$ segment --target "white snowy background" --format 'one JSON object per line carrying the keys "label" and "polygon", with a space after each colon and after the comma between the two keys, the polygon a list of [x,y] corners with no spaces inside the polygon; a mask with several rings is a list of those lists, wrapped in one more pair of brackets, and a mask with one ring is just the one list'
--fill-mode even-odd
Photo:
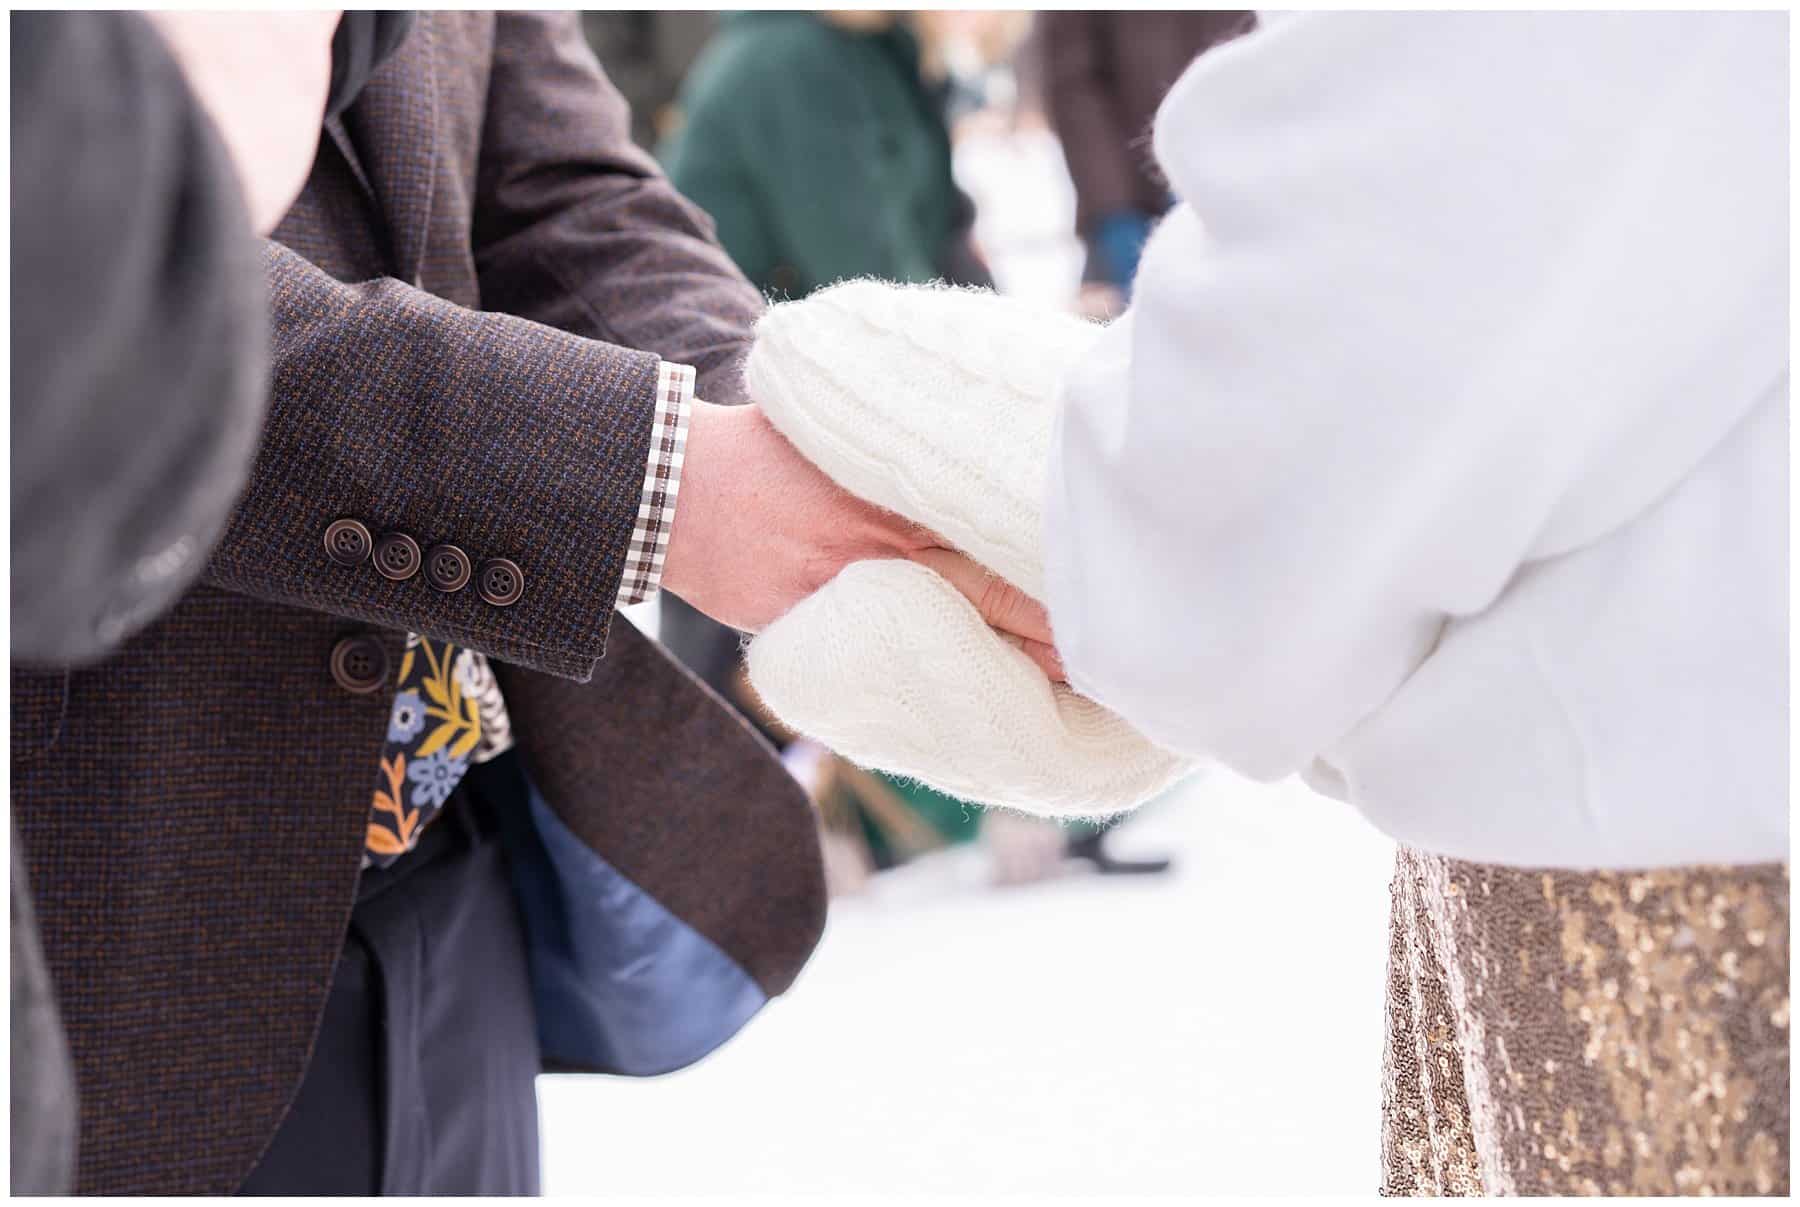
{"label": "white snowy background", "polygon": [[[836,904],[824,940],[798,983],[715,1056],[684,1072],[653,1080],[545,1076],[539,1083],[545,1192],[595,1195],[961,1193],[1370,1194],[1378,1184],[1379,1088],[1390,844],[1347,808],[1291,782],[1267,787],[1215,771],[1188,783],[1129,822],[1112,840],[1118,853],[1172,853],[1177,867],[1165,877],[1071,876],[1023,888],[987,889],[982,851],[970,847],[920,861],[878,881],[866,895]],[[1004,290],[1054,302],[1073,295],[1082,258],[1069,233],[1073,200],[1055,141],[1044,133],[987,131],[959,141],[957,175],[981,208],[977,232]],[[653,607],[633,616],[653,631]]]}

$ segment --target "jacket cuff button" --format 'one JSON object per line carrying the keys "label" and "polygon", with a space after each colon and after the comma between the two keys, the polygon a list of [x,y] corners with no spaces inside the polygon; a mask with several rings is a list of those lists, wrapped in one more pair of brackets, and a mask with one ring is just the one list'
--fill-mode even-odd
{"label": "jacket cuff button", "polygon": [[423,560],[420,546],[413,538],[403,533],[394,532],[384,535],[376,546],[374,560],[377,571],[384,577],[397,582],[409,579],[417,573]]}
{"label": "jacket cuff button", "polygon": [[345,518],[336,521],[329,525],[324,534],[325,549],[331,560],[341,565],[357,566],[369,556],[373,546],[373,539],[368,528],[357,520]]}
{"label": "jacket cuff button", "polygon": [[453,593],[461,590],[468,584],[472,576],[472,564],[465,551],[452,544],[442,544],[429,549],[425,560],[427,580],[432,587],[443,593]]}
{"label": "jacket cuff button", "polygon": [[485,601],[496,607],[507,607],[517,602],[523,593],[524,577],[522,570],[512,561],[502,558],[495,558],[484,562],[481,568],[478,581],[478,592]]}

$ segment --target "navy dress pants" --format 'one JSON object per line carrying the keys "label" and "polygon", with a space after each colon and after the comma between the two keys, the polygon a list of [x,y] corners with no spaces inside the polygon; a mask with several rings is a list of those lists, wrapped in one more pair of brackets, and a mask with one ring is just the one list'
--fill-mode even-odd
{"label": "navy dress pants", "polygon": [[296,1100],[242,1193],[298,1195],[494,1195],[539,1193],[539,1160],[535,1082],[540,1058],[521,922],[490,804],[481,798],[477,767],[410,853],[387,869],[366,869],[311,1060]]}

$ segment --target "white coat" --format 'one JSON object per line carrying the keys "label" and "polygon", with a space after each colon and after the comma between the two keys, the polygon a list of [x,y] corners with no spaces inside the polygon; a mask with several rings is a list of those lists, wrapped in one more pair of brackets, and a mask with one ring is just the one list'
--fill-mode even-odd
{"label": "white coat", "polygon": [[1297,773],[1406,843],[1461,858],[1522,865],[1619,868],[1787,857],[1788,68],[1786,14],[1350,14],[1289,16],[1198,61],[1163,104],[1153,145],[1180,203],[1148,243],[1132,308],[1067,384],[1045,508],[1049,605],[1071,681],[1166,746],[1266,779]]}

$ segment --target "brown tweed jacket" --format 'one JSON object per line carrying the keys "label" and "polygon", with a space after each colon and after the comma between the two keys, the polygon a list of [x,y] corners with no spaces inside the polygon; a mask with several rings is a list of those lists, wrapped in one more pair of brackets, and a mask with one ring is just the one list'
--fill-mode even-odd
{"label": "brown tweed jacket", "polygon": [[[583,44],[574,14],[430,12],[323,143],[308,188],[266,252],[274,313],[274,395],[258,463],[205,583],[108,662],[83,671],[13,672],[13,803],[78,1070],[82,1106],[78,1188],[86,1192],[227,1193],[249,1172],[278,1125],[303,1073],[350,911],[391,694],[347,692],[327,670],[332,647],[348,633],[376,634],[396,666],[405,629],[467,644],[497,658],[520,750],[545,795],[576,834],[777,994],[795,977],[823,925],[822,877],[808,804],[752,732],[627,623],[608,627],[646,463],[658,356],[698,367],[703,397],[730,401],[759,299],[713,242],[709,224],[628,141],[628,113]],[[524,596],[510,608],[327,560],[321,534],[341,516],[518,563]]]}

